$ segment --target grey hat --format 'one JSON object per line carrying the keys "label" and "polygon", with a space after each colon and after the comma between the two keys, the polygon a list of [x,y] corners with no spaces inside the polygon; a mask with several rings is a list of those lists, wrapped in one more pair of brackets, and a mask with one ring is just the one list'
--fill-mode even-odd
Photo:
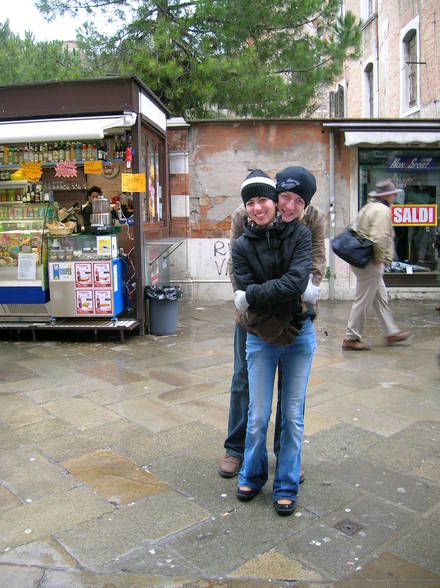
{"label": "grey hat", "polygon": [[368,193],[369,196],[376,197],[385,196],[395,194],[403,192],[403,190],[395,187],[395,184],[391,180],[387,179],[377,183],[374,190]]}

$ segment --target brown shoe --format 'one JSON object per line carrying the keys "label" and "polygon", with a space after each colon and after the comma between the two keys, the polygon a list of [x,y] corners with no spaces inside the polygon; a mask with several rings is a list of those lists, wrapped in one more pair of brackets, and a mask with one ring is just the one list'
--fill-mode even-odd
{"label": "brown shoe", "polygon": [[240,469],[241,463],[241,458],[226,454],[221,460],[218,472],[219,472],[220,476],[226,478],[230,478],[235,477],[238,473]]}
{"label": "brown shoe", "polygon": [[366,350],[370,350],[370,347],[366,344],[359,340],[355,339],[344,339],[342,344],[342,348],[348,350],[360,350],[358,351]]}
{"label": "brown shoe", "polygon": [[405,340],[410,336],[410,332],[401,331],[399,332],[394,334],[386,337],[386,340],[389,345]]}

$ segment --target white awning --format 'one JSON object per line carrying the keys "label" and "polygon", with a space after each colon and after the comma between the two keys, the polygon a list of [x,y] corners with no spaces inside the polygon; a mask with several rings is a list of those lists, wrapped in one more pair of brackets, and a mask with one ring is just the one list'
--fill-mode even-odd
{"label": "white awning", "polygon": [[346,132],[345,133],[345,145],[350,146],[357,145],[362,143],[375,145],[387,143],[405,144],[418,143],[427,143],[425,144],[435,143],[440,141],[440,132],[427,132],[419,131],[397,132],[354,131]]}
{"label": "white awning", "polygon": [[102,139],[107,134],[116,133],[133,126],[136,121],[137,113],[130,112],[120,115],[89,117],[80,117],[43,119],[35,120],[0,122],[0,143],[18,143],[42,141],[71,140]]}

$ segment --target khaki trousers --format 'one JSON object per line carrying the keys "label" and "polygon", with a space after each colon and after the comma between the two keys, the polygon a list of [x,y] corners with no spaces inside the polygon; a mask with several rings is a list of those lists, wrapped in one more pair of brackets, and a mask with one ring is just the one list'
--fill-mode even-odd
{"label": "khaki trousers", "polygon": [[355,297],[352,306],[346,331],[346,338],[354,340],[362,340],[362,334],[365,324],[369,307],[372,306],[379,320],[381,329],[384,335],[387,336],[394,334],[400,331],[394,322],[389,306],[389,301],[383,277],[384,264],[377,265],[371,260],[365,268],[350,267],[356,276],[357,280]]}

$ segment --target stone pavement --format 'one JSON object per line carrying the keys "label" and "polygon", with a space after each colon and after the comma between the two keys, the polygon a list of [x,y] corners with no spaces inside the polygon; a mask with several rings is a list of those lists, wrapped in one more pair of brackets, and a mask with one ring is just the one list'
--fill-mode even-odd
{"label": "stone pavement", "polygon": [[[233,327],[231,302],[212,304],[179,302],[179,323],[176,337],[132,336],[122,345],[114,340],[42,339],[34,343],[3,333],[0,340],[0,586],[8,588],[195,586],[317,586],[338,588],[376,586],[440,586],[440,371],[436,360],[440,347],[440,317],[432,301],[393,301],[392,309],[399,326],[414,333],[410,341],[388,348],[380,338],[376,319],[370,317],[366,333],[371,352],[342,351],[341,345],[350,303],[322,303],[316,327],[318,345],[308,389],[303,457],[306,476],[293,517],[280,518],[272,508],[270,479],[263,493],[250,503],[239,503],[235,497],[236,481],[221,479],[217,473],[226,428],[232,367]],[[270,453],[270,468],[273,475],[274,459]]]}

